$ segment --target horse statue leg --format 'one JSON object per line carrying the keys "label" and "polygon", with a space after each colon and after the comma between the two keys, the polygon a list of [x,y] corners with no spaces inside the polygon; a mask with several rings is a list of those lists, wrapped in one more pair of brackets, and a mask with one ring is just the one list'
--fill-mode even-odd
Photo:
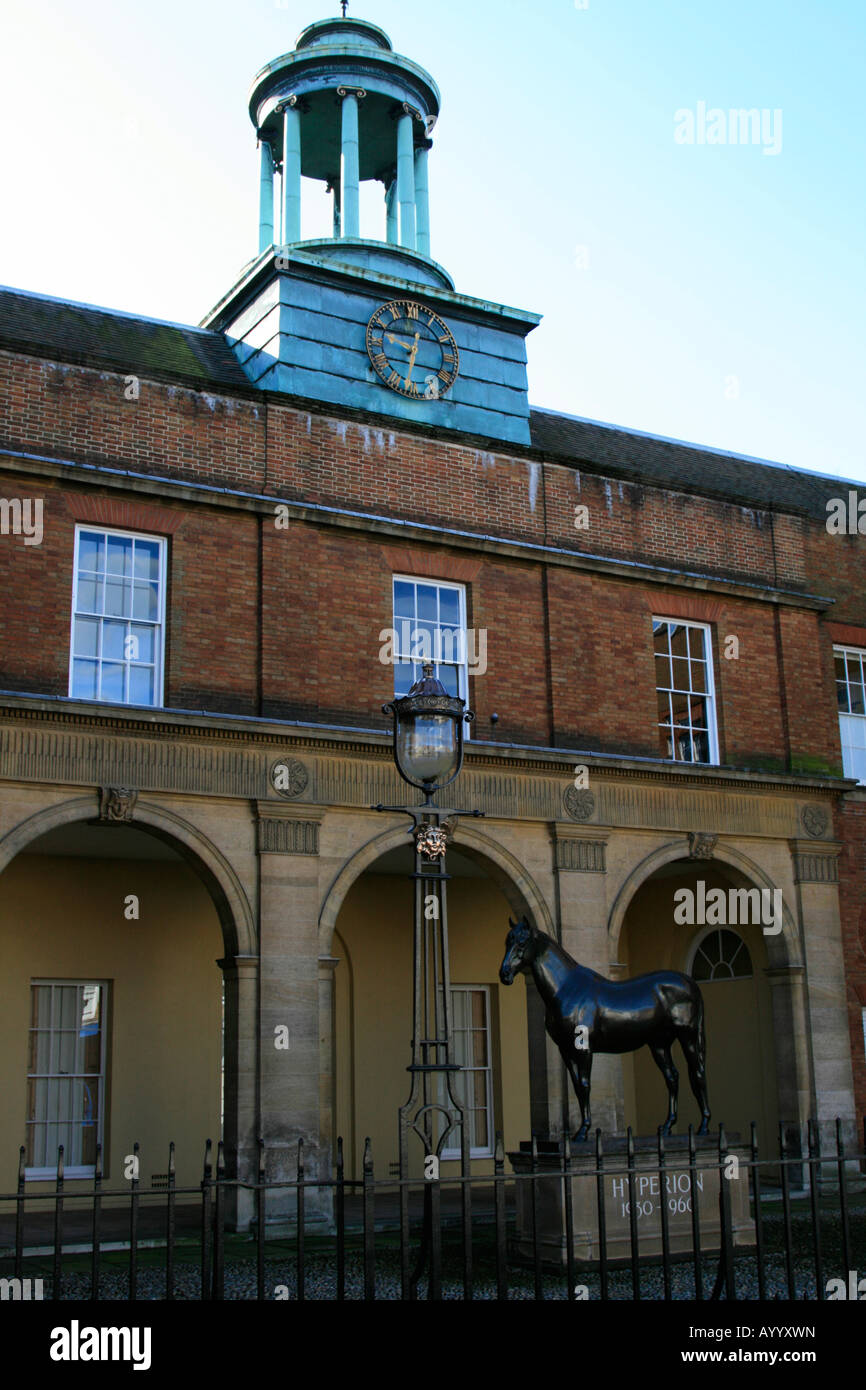
{"label": "horse statue leg", "polygon": [[696,1026],[680,1034],[679,1040],[687,1060],[690,1085],[703,1117],[697,1134],[705,1134],[709,1132],[710,1111],[707,1088],[705,1066],[705,1040],[702,1015]]}
{"label": "horse statue leg", "polygon": [[591,1122],[590,1094],[591,1086],[590,1082],[592,1061],[592,1053],[587,1051],[578,1053],[575,1059],[566,1055],[565,1060],[581,1110],[581,1126],[572,1138],[574,1142],[586,1141]]}
{"label": "horse statue leg", "polygon": [[666,1044],[649,1044],[653,1058],[663,1075],[667,1086],[669,1098],[669,1108],[667,1120],[662,1127],[662,1134],[669,1135],[677,1119],[678,1085],[679,1074],[673,1062],[670,1043]]}

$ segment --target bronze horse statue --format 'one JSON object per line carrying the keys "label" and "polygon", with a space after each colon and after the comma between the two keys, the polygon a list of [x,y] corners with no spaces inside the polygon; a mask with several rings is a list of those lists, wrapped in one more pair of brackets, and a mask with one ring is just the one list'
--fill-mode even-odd
{"label": "bronze horse statue", "polygon": [[591,1125],[590,1082],[593,1054],[632,1052],[647,1044],[667,1084],[670,1111],[661,1131],[668,1135],[677,1119],[678,1073],[671,1056],[672,1043],[678,1039],[687,1060],[690,1084],[702,1114],[698,1134],[707,1134],[710,1117],[705,1071],[704,1003],[698,985],[690,977],[675,971],[657,971],[615,983],[574,961],[562,947],[523,918],[518,924],[509,919],[510,929],[499,974],[502,984],[511,985],[516,972],[531,972],[545,1006],[547,1032],[557,1045],[571,1077],[580,1106],[582,1123],[573,1140],[585,1140]]}

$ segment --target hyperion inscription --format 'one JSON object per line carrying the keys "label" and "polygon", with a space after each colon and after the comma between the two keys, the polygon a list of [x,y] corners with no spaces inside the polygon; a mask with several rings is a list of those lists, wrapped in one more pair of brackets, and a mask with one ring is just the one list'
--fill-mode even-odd
{"label": "hyperion inscription", "polygon": [[[662,1208],[666,1211],[670,1253],[687,1253],[693,1250],[693,1206],[699,1223],[701,1249],[708,1253],[720,1246],[719,1190],[721,1172],[729,1190],[734,1245],[754,1244],[754,1225],[749,1214],[747,1151],[731,1142],[725,1167],[719,1165],[718,1144],[709,1138],[698,1140],[694,1175],[689,1168],[686,1137],[668,1138],[664,1173],[660,1172],[656,1139],[648,1137],[635,1137],[633,1189],[639,1255],[662,1253]],[[538,1172],[552,1176],[517,1183],[517,1254],[533,1259],[532,1218],[532,1185],[537,1186],[536,1205],[539,1249],[546,1264],[562,1265],[566,1263],[564,1186],[561,1175],[562,1156],[555,1145],[539,1143]],[[631,1259],[631,1196],[624,1140],[610,1140],[606,1145],[602,1168],[607,1257],[612,1261]],[[571,1153],[571,1185],[575,1260],[596,1261],[599,1257],[598,1195],[594,1147],[587,1153],[583,1145],[574,1144]],[[520,1152],[508,1154],[514,1171],[519,1174],[531,1172],[531,1145],[523,1144]]]}

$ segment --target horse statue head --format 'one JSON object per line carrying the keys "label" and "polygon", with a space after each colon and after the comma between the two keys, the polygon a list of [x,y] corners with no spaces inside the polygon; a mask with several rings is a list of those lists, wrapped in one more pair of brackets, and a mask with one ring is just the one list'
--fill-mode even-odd
{"label": "horse statue head", "polygon": [[506,985],[512,984],[516,973],[530,969],[538,934],[536,930],[524,916],[518,923],[509,918],[510,929],[506,939],[506,951],[500,968],[499,977],[501,982]]}

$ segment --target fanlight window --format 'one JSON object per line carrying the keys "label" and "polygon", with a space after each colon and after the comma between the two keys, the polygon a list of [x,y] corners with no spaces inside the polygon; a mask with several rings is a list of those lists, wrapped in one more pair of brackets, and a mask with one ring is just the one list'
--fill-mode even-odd
{"label": "fanlight window", "polygon": [[749,951],[741,937],[726,928],[710,932],[700,942],[695,953],[691,973],[696,982],[748,978],[754,974]]}

